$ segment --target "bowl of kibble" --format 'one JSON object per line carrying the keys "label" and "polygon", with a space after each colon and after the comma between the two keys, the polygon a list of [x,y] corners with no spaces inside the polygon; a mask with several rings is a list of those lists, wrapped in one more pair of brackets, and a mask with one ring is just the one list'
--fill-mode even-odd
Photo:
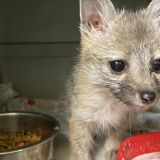
{"label": "bowl of kibble", "polygon": [[54,118],[48,115],[43,114],[39,113],[29,112],[9,112],[5,113],[0,113],[0,159],[7,160],[54,160],[53,149],[54,138],[55,136],[58,132],[60,128],[59,122]]}

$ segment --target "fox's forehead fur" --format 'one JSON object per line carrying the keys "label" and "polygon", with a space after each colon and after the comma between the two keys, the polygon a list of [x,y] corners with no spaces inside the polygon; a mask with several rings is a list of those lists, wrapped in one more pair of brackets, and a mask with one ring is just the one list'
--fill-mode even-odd
{"label": "fox's forehead fur", "polygon": [[[133,12],[123,11],[117,14],[117,18],[109,24],[108,23],[108,28],[107,28],[105,33],[96,33],[95,35],[91,35],[95,33],[91,33],[90,36],[86,35],[87,34],[82,34],[81,41],[82,39],[82,44],[86,52],[86,49],[91,49],[96,45],[96,49],[100,48],[105,51],[100,51],[97,53],[97,57],[100,53],[101,56],[110,56],[110,53],[113,58],[115,53],[119,54],[116,56],[122,56],[122,58],[125,56],[132,54],[134,52],[138,53],[142,52],[146,52],[146,51],[153,56],[155,51],[157,55],[157,50],[160,50],[160,33],[150,17],[146,14],[145,10],[139,10],[141,11]],[[93,53],[94,55],[94,51],[92,52],[88,52],[87,54]],[[96,52],[95,48],[94,47],[95,52]]]}
{"label": "fox's forehead fur", "polygon": [[[103,53],[105,54],[104,56],[109,56],[111,51],[111,55],[114,56],[114,53],[119,52],[118,55],[125,53],[122,56],[130,54],[136,51],[139,51],[136,53],[149,51],[154,57],[155,51],[157,55],[160,45],[160,31],[159,27],[160,21],[159,15],[160,11],[160,1],[156,0],[152,0],[151,4],[145,9],[140,10],[135,12],[125,11],[127,10],[118,11],[115,9],[110,0],[81,0],[81,15],[80,13],[81,21],[81,38],[82,50],[84,48],[84,53],[88,51],[86,50],[94,48],[93,52],[89,52],[86,54],[94,54],[94,51],[98,53],[95,54],[103,56]],[[106,52],[96,51],[99,48],[105,49]],[[97,48],[95,50],[94,46]]]}
{"label": "fox's forehead fur", "polygon": [[159,32],[155,26],[149,16],[148,18],[144,11],[139,11],[139,12],[132,13],[134,12],[124,12],[123,15],[114,22],[111,28],[111,32],[109,31],[111,33],[108,33],[108,37],[113,36],[113,39],[110,39],[113,43],[115,49],[125,52],[125,54],[130,54],[133,52],[139,53],[148,51],[151,55],[160,45],[160,39]]}

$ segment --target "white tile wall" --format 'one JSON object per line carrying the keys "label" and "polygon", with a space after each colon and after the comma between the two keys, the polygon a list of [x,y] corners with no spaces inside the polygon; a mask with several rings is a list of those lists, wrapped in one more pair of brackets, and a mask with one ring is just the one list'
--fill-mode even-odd
{"label": "white tile wall", "polygon": [[[27,96],[47,98],[56,98],[63,92],[67,77],[68,77],[74,62],[74,56],[76,56],[79,39],[79,33],[78,29],[79,19],[79,0],[0,0],[0,81],[11,81],[15,87],[22,95]],[[144,6],[151,0],[113,0],[116,6],[125,6],[128,8]]]}
{"label": "white tile wall", "polygon": [[74,41],[78,41],[79,33],[77,28],[79,21],[78,15],[79,9],[78,4],[78,0],[67,0],[69,1],[61,0],[5,0],[0,0],[0,42],[45,42]]}
{"label": "white tile wall", "polygon": [[57,98],[60,94],[64,92],[64,87],[67,79],[70,74],[71,69],[74,62],[73,55],[77,53],[77,45],[71,44],[60,44],[58,45],[12,45],[0,47],[0,64],[1,78],[5,81],[9,81],[13,82],[14,86],[21,94],[25,96],[29,96],[41,98]]}
{"label": "white tile wall", "polygon": [[71,0],[67,1],[61,0],[14,0],[16,1],[8,0],[0,0],[0,77],[1,81],[11,81],[18,92],[25,96],[29,96],[41,98],[56,98],[64,92],[66,80],[70,73],[74,59],[74,54],[76,56],[79,39],[79,30],[78,32],[79,17],[78,13],[79,11],[78,0]]}

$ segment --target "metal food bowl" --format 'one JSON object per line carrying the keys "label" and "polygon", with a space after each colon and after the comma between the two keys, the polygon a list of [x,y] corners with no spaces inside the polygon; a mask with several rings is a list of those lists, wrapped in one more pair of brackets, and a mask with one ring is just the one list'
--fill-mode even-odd
{"label": "metal food bowl", "polygon": [[59,131],[60,127],[58,121],[51,117],[50,116],[39,113],[27,112],[8,112],[6,113],[0,113],[0,131],[9,132],[16,132],[24,130],[33,131],[34,131],[38,128],[40,128],[43,132],[43,130],[47,131],[47,135],[40,140],[39,142],[35,143],[25,146],[15,149],[3,152],[0,152],[0,160],[54,160],[53,149],[53,141],[56,134]]}

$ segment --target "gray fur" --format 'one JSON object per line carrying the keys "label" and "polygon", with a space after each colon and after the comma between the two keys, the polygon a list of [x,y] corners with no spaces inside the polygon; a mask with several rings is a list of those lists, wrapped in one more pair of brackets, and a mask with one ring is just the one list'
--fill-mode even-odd
{"label": "gray fur", "polygon": [[[138,113],[155,107],[159,99],[160,91],[160,74],[153,71],[152,66],[153,61],[160,58],[160,37],[159,20],[160,3],[158,0],[154,0],[147,8],[135,12],[121,11],[116,11],[110,0],[80,0],[80,14],[81,22],[80,26],[81,34],[81,46],[79,60],[73,72],[73,85],[69,96],[70,98],[70,105],[72,114],[70,120],[70,136],[71,146],[73,153],[74,160],[92,160],[93,158],[91,154],[94,144],[93,136],[98,134],[105,136],[105,142],[104,147],[106,151],[106,160],[110,160],[114,159],[112,155],[113,151],[117,150],[119,144],[124,137],[125,133],[132,123],[132,117]],[[110,60],[124,60],[127,64],[125,70],[121,73],[117,73],[112,70],[109,64]],[[140,93],[143,91],[152,91],[156,93],[156,100],[150,104],[144,104],[140,97]]]}

